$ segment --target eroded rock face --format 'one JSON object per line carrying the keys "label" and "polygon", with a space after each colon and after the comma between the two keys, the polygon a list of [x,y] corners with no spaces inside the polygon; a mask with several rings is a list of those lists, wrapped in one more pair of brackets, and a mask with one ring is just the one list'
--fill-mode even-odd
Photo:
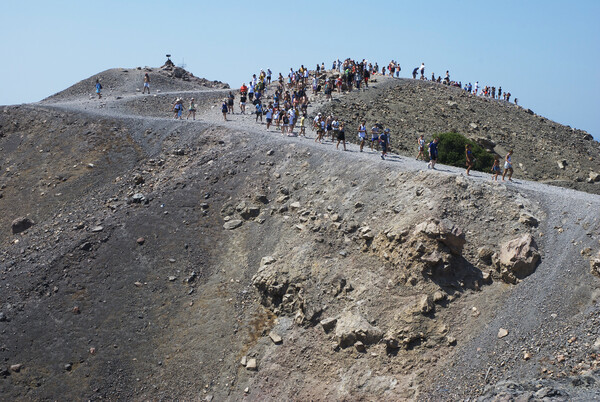
{"label": "eroded rock face", "polygon": [[540,258],[537,246],[531,234],[527,234],[502,244],[500,251],[492,257],[493,263],[497,270],[501,273],[503,280],[509,283],[516,283],[520,280],[532,274],[535,270]]}
{"label": "eroded rock face", "polygon": [[354,345],[358,341],[359,341],[366,345],[372,344],[378,342],[382,337],[382,331],[379,329],[371,325],[363,316],[356,312],[346,311],[340,317],[337,321],[335,332],[339,346],[343,348]]}
{"label": "eroded rock face", "polygon": [[453,223],[447,220],[430,219],[415,226],[414,234],[422,233],[441,242],[447,246],[454,255],[461,255],[463,247],[466,241],[461,229],[459,228]]}
{"label": "eroded rock face", "polygon": [[259,292],[261,296],[261,300],[262,304],[273,309],[273,313],[277,313],[291,314],[302,309],[302,301],[299,296],[299,292],[301,288],[301,283],[304,279],[299,271],[291,269],[284,265],[276,263],[276,259],[273,256],[263,257],[259,269],[253,278],[252,282]]}

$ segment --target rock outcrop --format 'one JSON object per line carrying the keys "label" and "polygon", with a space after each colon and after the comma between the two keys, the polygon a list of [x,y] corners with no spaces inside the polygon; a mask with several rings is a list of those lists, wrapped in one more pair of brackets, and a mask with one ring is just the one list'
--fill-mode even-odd
{"label": "rock outcrop", "polygon": [[502,244],[500,251],[494,254],[492,258],[493,264],[504,280],[509,283],[515,283],[533,273],[540,259],[540,255],[533,237],[529,233]]}

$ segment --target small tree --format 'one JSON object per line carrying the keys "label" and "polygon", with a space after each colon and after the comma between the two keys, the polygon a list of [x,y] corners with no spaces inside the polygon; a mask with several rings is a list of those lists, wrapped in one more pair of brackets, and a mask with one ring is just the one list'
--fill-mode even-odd
{"label": "small tree", "polygon": [[476,161],[473,170],[486,171],[492,167],[494,159],[494,155],[490,153],[473,141],[458,133],[450,132],[436,135],[439,140],[438,147],[438,162],[449,165],[459,167],[466,167],[465,148],[466,144],[471,144],[471,150]]}

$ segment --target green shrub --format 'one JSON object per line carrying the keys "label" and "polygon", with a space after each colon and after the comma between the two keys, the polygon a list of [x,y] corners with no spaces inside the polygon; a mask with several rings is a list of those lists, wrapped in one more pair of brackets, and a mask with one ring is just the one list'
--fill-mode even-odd
{"label": "green shrub", "polygon": [[476,160],[473,170],[482,171],[489,171],[493,165],[494,155],[490,153],[473,141],[458,133],[449,132],[436,135],[438,139],[438,162],[453,166],[466,168],[465,148],[466,144],[471,144],[471,150]]}

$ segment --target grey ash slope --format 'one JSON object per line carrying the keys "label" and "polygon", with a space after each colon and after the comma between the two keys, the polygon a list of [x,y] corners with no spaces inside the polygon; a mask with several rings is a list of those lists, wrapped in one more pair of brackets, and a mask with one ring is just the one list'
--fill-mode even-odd
{"label": "grey ash slope", "polygon": [[[598,278],[590,274],[588,256],[600,249],[600,198],[596,195],[524,180],[518,169],[514,183],[491,183],[488,175],[477,172],[470,179],[461,175],[462,169],[441,166],[438,172],[427,171],[424,163],[393,155],[384,163],[375,153],[335,150],[334,144],[282,136],[254,122],[254,116],[233,115],[224,123],[218,106],[225,90],[190,87],[184,80],[155,96],[140,96],[135,90],[142,78],[114,69],[120,92],[107,93],[101,101],[90,99],[84,89],[66,90],[64,97],[39,104],[5,108],[0,116],[2,157],[0,180],[0,286],[0,393],[10,399],[204,399],[211,395],[217,400],[454,400],[478,397],[491,400],[509,395],[542,399],[546,395],[584,400],[598,398],[598,357],[592,346],[599,339]],[[542,260],[534,273],[515,285],[504,283],[494,269],[478,259],[481,246],[497,251],[501,243],[527,233],[534,235]],[[451,221],[464,231],[466,243],[459,256],[413,230],[429,218]],[[197,121],[172,121],[169,110],[174,96],[197,97],[200,110]],[[425,270],[422,258],[436,251],[449,261],[448,270]],[[361,338],[365,344],[346,347],[345,327],[357,326],[371,335]],[[398,83],[382,81],[360,99],[375,102]],[[423,102],[444,104],[448,88],[422,90]],[[9,232],[13,218],[30,216],[35,226],[17,235]],[[406,344],[391,351],[383,340],[369,344],[380,332]],[[240,365],[242,357],[258,359],[257,372]],[[418,302],[433,296],[438,301],[423,314]],[[335,318],[341,323],[327,333],[321,322]],[[530,214],[540,222],[535,228],[519,219]],[[277,346],[268,336],[272,330],[284,339]],[[497,339],[499,327],[509,330],[507,337]],[[309,111],[313,114],[323,106],[319,99]],[[350,94],[339,101],[358,103]],[[432,117],[426,124],[445,126]],[[505,106],[512,121],[513,106]]]}

